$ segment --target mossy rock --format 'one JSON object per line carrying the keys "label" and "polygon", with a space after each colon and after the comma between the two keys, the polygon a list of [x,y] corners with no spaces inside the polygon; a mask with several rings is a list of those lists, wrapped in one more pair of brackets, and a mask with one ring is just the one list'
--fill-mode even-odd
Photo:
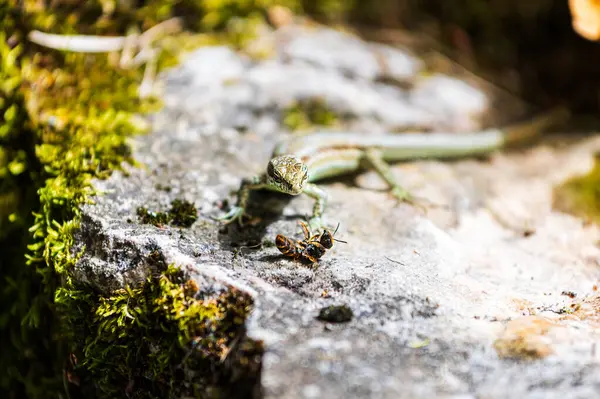
{"label": "mossy rock", "polygon": [[600,156],[596,155],[593,168],[585,175],[573,177],[559,186],[555,188],[554,197],[554,208],[580,217],[591,222],[600,223]]}
{"label": "mossy rock", "polygon": [[[169,38],[158,61],[159,70],[176,63],[180,52],[202,44],[230,40],[235,46],[255,33],[251,28],[274,2],[222,1],[146,2],[133,7],[123,2],[78,1],[56,7],[46,6],[36,1],[19,2],[10,0],[0,4],[0,192],[0,249],[4,256],[0,266],[3,279],[0,339],[11,344],[0,356],[0,388],[14,397],[44,397],[65,395],[65,387],[70,386],[73,398],[78,388],[85,397],[115,397],[117,392],[144,391],[144,397],[163,397],[172,393],[176,374],[173,362],[196,340],[195,348],[214,345],[209,336],[225,335],[221,340],[231,339],[228,334],[239,329],[251,305],[248,297],[229,290],[205,303],[201,294],[190,293],[185,283],[172,267],[149,279],[141,287],[128,287],[107,297],[93,292],[73,280],[70,272],[79,255],[73,252],[73,234],[79,227],[82,205],[91,202],[95,192],[91,179],[107,177],[125,163],[134,164],[127,139],[144,131],[145,125],[139,123],[138,115],[158,109],[161,103],[155,98],[139,99],[138,91],[144,68],[119,69],[109,55],[61,52],[40,47],[27,40],[27,34],[34,29],[59,34],[121,35],[134,26],[139,30],[145,30],[175,15],[182,15],[187,28],[204,33],[197,35],[187,32]],[[184,228],[195,221],[194,207],[182,202],[175,205],[169,215],[171,222]],[[202,395],[222,381],[207,374],[189,387],[188,395]],[[133,357],[122,349],[138,343],[145,348],[142,357]],[[163,337],[152,343],[143,328],[148,328]],[[202,370],[211,359],[189,357]],[[240,19],[233,34],[228,30],[231,20]],[[124,302],[135,305],[134,309],[122,308]],[[290,0],[289,6],[299,8],[296,0]]]}

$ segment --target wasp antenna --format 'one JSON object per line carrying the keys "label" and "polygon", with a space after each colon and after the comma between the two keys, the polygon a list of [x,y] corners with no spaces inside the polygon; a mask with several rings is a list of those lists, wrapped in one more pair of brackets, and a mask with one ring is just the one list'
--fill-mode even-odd
{"label": "wasp antenna", "polygon": [[335,238],[335,242],[336,242],[346,243],[347,245],[347,242],[342,240],[336,239]]}

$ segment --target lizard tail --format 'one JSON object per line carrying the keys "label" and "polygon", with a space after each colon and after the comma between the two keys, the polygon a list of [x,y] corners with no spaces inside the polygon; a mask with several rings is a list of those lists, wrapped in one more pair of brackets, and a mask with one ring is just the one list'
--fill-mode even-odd
{"label": "lizard tail", "polygon": [[564,123],[570,118],[571,114],[569,110],[563,106],[558,106],[541,115],[535,117],[531,120],[503,128],[504,134],[504,141],[505,145],[509,146],[526,142],[538,136],[545,130],[552,126]]}

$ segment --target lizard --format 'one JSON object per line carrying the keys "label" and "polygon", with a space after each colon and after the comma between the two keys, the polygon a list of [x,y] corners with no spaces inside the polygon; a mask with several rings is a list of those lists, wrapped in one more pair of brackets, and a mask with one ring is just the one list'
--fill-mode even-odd
{"label": "lizard", "polygon": [[490,128],[474,132],[462,134],[439,132],[412,132],[392,134],[363,134],[354,132],[328,131],[289,136],[277,144],[268,163],[266,171],[260,175],[243,179],[237,194],[237,203],[225,214],[216,218],[228,224],[237,221],[243,226],[250,190],[266,189],[295,196],[304,193],[315,200],[309,224],[311,230],[316,231],[323,229],[322,217],[326,208],[328,196],[325,190],[316,184],[320,180],[355,172],[365,167],[373,169],[387,184],[393,197],[400,201],[414,203],[414,197],[398,183],[388,163],[420,159],[442,158],[446,159],[485,155],[500,149],[524,142],[535,137],[542,131],[556,124],[563,122],[571,115],[566,108],[558,107],[529,120],[502,128]]}

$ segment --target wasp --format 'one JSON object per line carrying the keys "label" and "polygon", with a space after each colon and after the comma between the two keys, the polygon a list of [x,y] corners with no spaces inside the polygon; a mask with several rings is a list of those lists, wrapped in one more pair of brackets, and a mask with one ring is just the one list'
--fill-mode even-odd
{"label": "wasp", "polygon": [[333,233],[326,229],[320,234],[311,235],[310,231],[306,223],[299,221],[304,235],[304,240],[294,240],[280,234],[276,235],[276,246],[283,255],[306,263],[316,263],[328,250],[332,248],[335,241],[346,243],[347,242],[333,238],[338,229],[339,225]]}

